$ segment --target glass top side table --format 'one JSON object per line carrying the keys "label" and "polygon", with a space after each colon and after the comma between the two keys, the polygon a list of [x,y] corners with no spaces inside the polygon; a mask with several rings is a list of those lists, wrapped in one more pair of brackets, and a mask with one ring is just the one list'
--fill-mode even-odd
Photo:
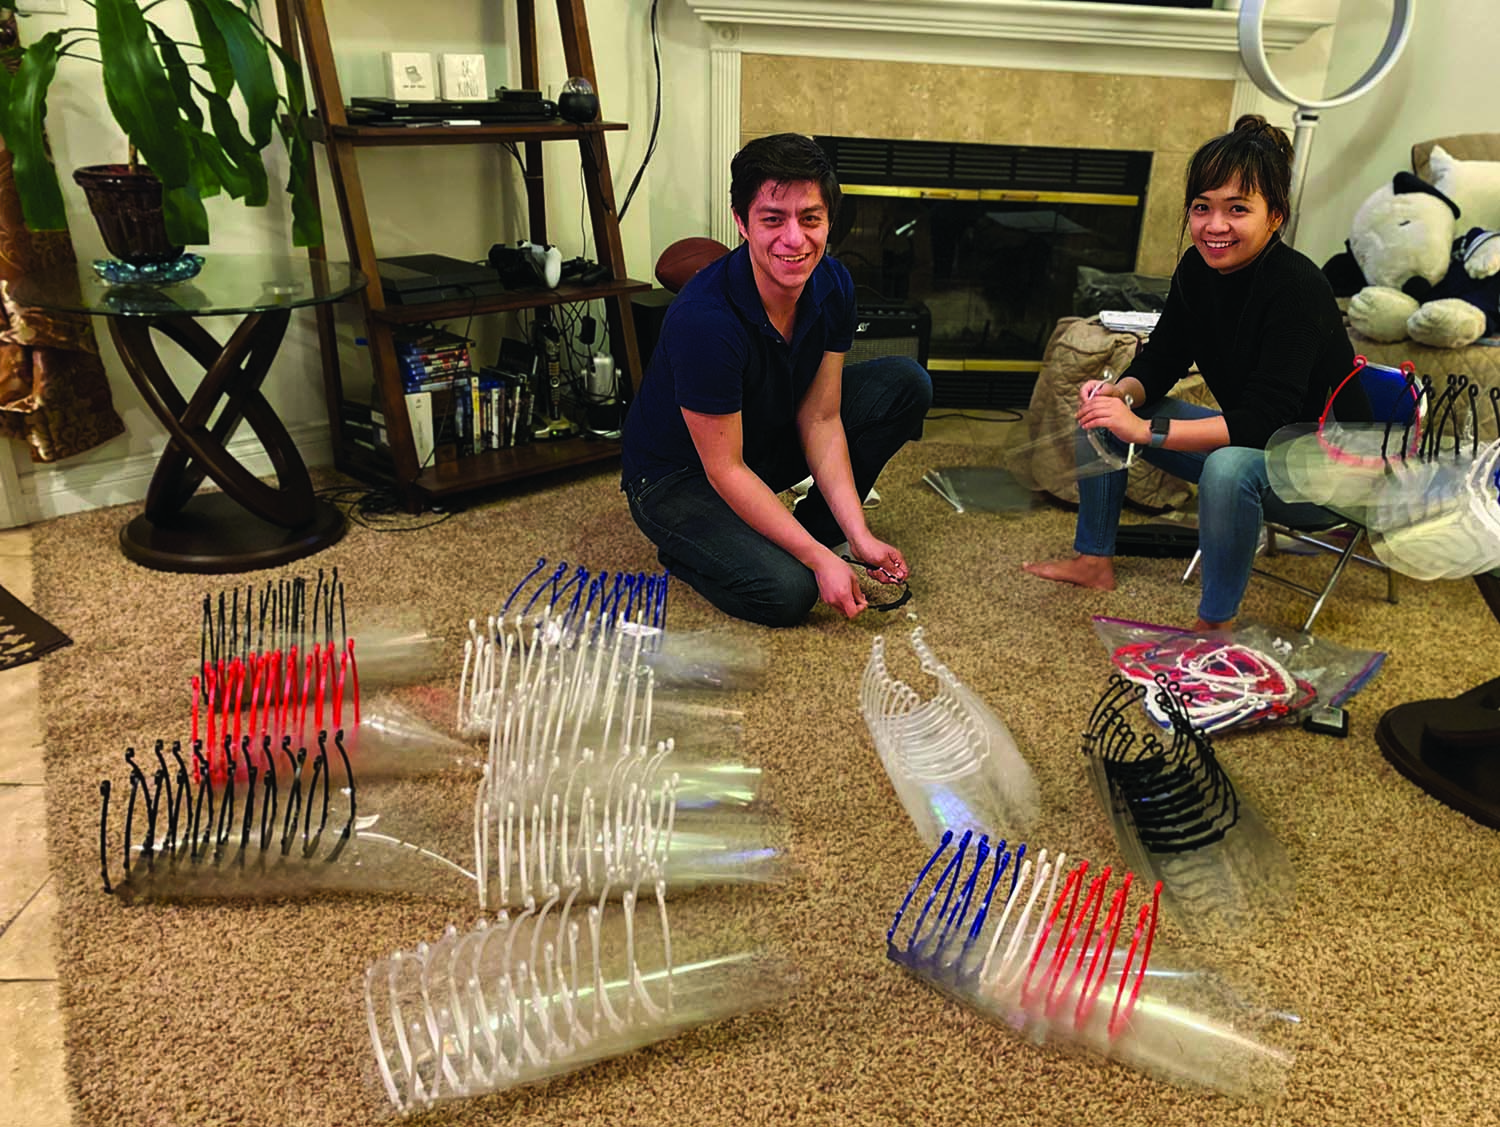
{"label": "glass top side table", "polygon": [[[34,273],[11,284],[10,295],[17,304],[48,311],[107,317],[110,334],[137,389],[171,436],[148,487],[144,512],[120,530],[123,554],[146,567],[178,572],[225,573],[277,566],[303,557],[339,540],[346,528],[339,509],[315,497],[308,471],[279,416],[261,391],[294,309],[338,300],[365,287],[365,277],[348,265],[301,257],[212,253],[196,278],[161,285],[107,284],[84,263]],[[248,423],[276,469],[276,486],[261,481],[226,449],[242,421]],[[190,398],[181,393],[157,353],[154,332],[178,344],[204,371]],[[241,322],[222,345],[196,318],[240,314]],[[223,492],[197,493],[206,476]]]}

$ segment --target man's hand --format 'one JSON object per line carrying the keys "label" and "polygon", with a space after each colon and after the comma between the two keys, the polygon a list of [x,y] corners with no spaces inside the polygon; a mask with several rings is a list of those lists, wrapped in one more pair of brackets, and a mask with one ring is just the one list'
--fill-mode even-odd
{"label": "man's hand", "polygon": [[1080,396],[1081,403],[1076,415],[1079,425],[1085,429],[1105,428],[1122,442],[1138,445],[1148,445],[1151,437],[1150,422],[1137,416],[1119,393],[1112,390],[1113,386],[1099,381],[1088,381],[1083,387],[1096,386],[1101,390],[1087,398]]}
{"label": "man's hand", "polygon": [[818,585],[821,599],[851,619],[867,608],[867,601],[860,589],[857,577],[847,563],[831,552],[825,552],[826,562],[820,562],[814,572]]}
{"label": "man's hand", "polygon": [[850,540],[850,552],[853,557],[866,565],[870,576],[881,583],[894,584],[905,581],[908,576],[908,568],[903,556],[898,549],[873,537],[869,537],[857,542]]}

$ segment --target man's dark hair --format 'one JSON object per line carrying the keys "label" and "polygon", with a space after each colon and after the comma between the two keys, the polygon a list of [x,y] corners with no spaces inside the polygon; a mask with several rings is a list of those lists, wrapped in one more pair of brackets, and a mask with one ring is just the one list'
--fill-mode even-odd
{"label": "man's dark hair", "polygon": [[827,208],[830,224],[836,215],[842,196],[831,162],[821,148],[809,137],[795,133],[783,133],[753,139],[739,151],[731,162],[731,202],[733,210],[742,222],[748,223],[748,208],[763,185],[770,181],[779,186],[792,182],[813,181],[819,186]]}

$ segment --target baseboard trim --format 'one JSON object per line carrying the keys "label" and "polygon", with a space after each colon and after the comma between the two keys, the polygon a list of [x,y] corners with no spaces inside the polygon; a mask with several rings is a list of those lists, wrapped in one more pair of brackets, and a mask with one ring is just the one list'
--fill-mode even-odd
{"label": "baseboard trim", "polygon": [[[160,456],[159,449],[114,459],[71,466],[37,465],[30,474],[21,475],[19,482],[23,503],[32,522],[143,500]],[[290,436],[309,467],[331,466],[334,460],[331,441],[326,423],[289,428]],[[231,454],[258,477],[274,477],[274,466],[253,435],[231,441],[228,448]],[[207,481],[204,488],[212,488],[212,481]]]}

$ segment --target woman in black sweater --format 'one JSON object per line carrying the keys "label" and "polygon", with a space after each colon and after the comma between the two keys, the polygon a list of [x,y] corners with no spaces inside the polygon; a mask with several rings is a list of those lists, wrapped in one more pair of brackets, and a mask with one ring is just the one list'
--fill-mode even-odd
{"label": "woman in black sweater", "polygon": [[[1284,502],[1269,489],[1264,450],[1270,435],[1287,424],[1317,420],[1328,397],[1354,367],[1354,355],[1331,289],[1318,267],[1278,237],[1289,212],[1291,145],[1285,133],[1257,115],[1244,115],[1230,132],[1203,144],[1188,165],[1185,223],[1193,244],[1178,264],[1158,326],[1118,382],[1088,381],[1080,387],[1077,418],[1081,428],[1107,430],[1120,451],[1133,443],[1147,461],[1199,486],[1199,527],[1203,577],[1197,629],[1223,628],[1233,622],[1246,589],[1263,519],[1308,527],[1337,520],[1317,505]],[[1115,587],[1112,558],[1126,483],[1126,470],[1081,479],[1075,557],[1024,566],[1044,578],[1100,589]],[[1222,410],[1214,411],[1166,395],[1195,363]],[[1346,421],[1369,419],[1369,406],[1353,380],[1339,394],[1339,416]]]}

